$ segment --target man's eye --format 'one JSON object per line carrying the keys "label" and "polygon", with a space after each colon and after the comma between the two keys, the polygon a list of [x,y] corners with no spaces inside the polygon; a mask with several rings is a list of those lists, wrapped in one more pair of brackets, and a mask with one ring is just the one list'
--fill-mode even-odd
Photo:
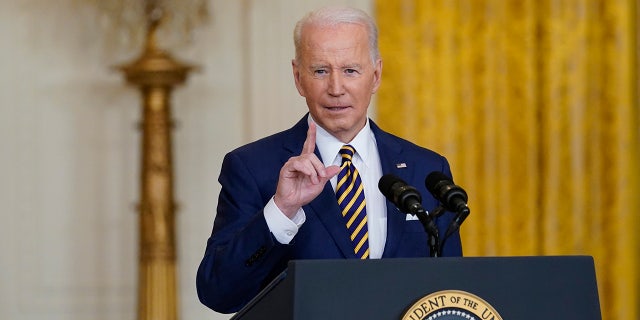
{"label": "man's eye", "polygon": [[327,73],[326,70],[322,69],[317,69],[319,70],[315,70],[314,73],[316,75],[323,75]]}
{"label": "man's eye", "polygon": [[348,74],[355,74],[359,72],[355,69],[345,69],[345,73]]}

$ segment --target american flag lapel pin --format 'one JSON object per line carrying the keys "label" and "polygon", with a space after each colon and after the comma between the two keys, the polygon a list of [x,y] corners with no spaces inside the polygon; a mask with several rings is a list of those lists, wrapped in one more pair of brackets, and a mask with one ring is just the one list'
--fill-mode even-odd
{"label": "american flag lapel pin", "polygon": [[406,163],[402,162],[404,163],[397,163],[396,166],[398,169],[404,168],[408,168],[407,167]]}

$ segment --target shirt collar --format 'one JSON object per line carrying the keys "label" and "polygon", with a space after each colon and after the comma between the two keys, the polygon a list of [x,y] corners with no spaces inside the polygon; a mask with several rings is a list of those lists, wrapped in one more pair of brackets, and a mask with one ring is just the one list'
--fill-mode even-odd
{"label": "shirt collar", "polygon": [[[345,144],[336,138],[316,123],[316,145],[318,149],[325,167],[335,164],[340,165],[339,149]],[[370,127],[369,119],[367,118],[366,124],[358,133],[353,140],[348,143],[356,150],[356,157],[360,157],[365,164],[368,163],[368,158],[375,147],[375,139]],[[308,122],[315,122],[309,113]]]}

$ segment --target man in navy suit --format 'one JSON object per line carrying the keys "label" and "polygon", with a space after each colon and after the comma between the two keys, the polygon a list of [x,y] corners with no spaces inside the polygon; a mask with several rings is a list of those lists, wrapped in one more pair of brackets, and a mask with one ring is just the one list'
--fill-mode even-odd
{"label": "man in navy suit", "polygon": [[[370,99],[380,86],[382,65],[377,46],[377,29],[372,19],[360,10],[348,8],[323,8],[307,14],[296,26],[294,33],[296,55],[292,62],[295,84],[301,96],[305,97],[309,112],[292,128],[238,148],[225,156],[219,179],[222,187],[212,233],[197,275],[197,291],[202,303],[217,311],[227,313],[238,311],[276,276],[285,269],[288,261],[295,259],[349,259],[357,257],[336,198],[336,180],[341,164],[340,148],[346,144],[356,150],[352,161],[361,178],[366,205],[367,250],[364,258],[426,257],[430,255],[427,235],[421,223],[410,215],[403,214],[381,194],[377,187],[380,177],[385,174],[394,174],[418,189],[423,198],[423,206],[428,210],[434,210],[439,204],[424,188],[424,179],[431,171],[440,171],[451,177],[448,161],[434,152],[382,131],[367,115]],[[460,236],[456,231],[446,242],[442,251],[442,256],[462,256]],[[453,217],[452,213],[446,213],[435,220],[440,230],[446,230]]]}

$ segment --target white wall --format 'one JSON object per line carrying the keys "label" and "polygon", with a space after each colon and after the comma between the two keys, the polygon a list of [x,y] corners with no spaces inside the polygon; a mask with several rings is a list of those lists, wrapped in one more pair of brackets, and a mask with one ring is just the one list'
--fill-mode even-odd
{"label": "white wall", "polygon": [[[101,42],[99,28],[76,7],[82,1],[6,0],[0,2],[0,190],[0,319],[119,319],[134,319],[136,310],[137,224],[135,205],[138,201],[139,152],[137,123],[141,117],[137,90],[126,86],[121,75],[109,68],[122,61],[122,56],[112,52]],[[219,188],[217,178],[222,158],[226,152],[250,140],[287,128],[307,111],[303,99],[298,96],[291,77],[290,61],[293,56],[291,34],[295,21],[305,12],[320,5],[340,3],[359,7],[371,12],[371,0],[324,1],[320,0],[249,0],[239,1],[211,0],[212,21],[197,31],[195,44],[174,53],[184,60],[201,65],[202,71],[192,75],[186,85],[176,90],[173,101],[173,113],[178,125],[174,133],[176,199],[180,208],[177,216],[179,267],[180,311],[182,319],[228,319],[229,315],[217,315],[200,304],[195,294],[195,273],[211,229]]]}

